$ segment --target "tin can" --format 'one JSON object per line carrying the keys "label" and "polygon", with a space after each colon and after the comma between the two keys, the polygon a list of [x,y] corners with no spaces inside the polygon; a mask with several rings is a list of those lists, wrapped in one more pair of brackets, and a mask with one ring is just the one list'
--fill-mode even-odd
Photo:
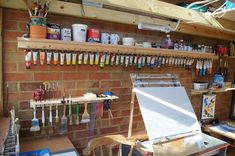
{"label": "tin can", "polygon": [[88,29],[88,42],[100,42],[100,33],[98,29]]}
{"label": "tin can", "polygon": [[71,29],[69,28],[62,28],[61,31],[61,40],[67,41],[71,41]]}
{"label": "tin can", "polygon": [[60,40],[60,25],[59,24],[51,23],[52,24],[47,24],[47,38],[49,39]]}

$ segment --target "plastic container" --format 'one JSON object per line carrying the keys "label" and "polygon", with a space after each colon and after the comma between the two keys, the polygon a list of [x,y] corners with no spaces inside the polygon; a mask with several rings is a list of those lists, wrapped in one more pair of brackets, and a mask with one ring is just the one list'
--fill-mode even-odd
{"label": "plastic container", "polygon": [[47,38],[49,39],[60,40],[60,25],[53,23],[49,23],[51,24],[47,24]]}
{"label": "plastic container", "polygon": [[73,41],[83,42],[87,42],[86,41],[87,27],[89,26],[82,24],[73,24],[72,27],[73,37]]}
{"label": "plastic container", "polygon": [[197,90],[206,90],[208,87],[208,83],[206,82],[195,82],[194,85],[194,89]]}
{"label": "plastic container", "polygon": [[30,18],[30,29],[29,34],[30,38],[33,38],[46,39],[47,34],[46,19],[46,18],[34,16],[33,16],[31,17]]}
{"label": "plastic container", "polygon": [[100,42],[100,31],[97,29],[88,29],[88,33],[87,37],[88,35],[88,40],[86,41],[91,42]]}

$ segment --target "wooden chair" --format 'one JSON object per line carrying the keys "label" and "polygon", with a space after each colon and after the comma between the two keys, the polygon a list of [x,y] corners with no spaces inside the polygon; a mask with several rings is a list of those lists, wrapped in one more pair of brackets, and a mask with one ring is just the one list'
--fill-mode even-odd
{"label": "wooden chair", "polygon": [[100,155],[103,156],[104,156],[104,151],[103,147],[106,146],[108,146],[108,150],[109,156],[111,156],[113,155],[112,151],[113,147],[119,146],[118,147],[118,156],[122,156],[122,150],[121,146],[122,144],[129,145],[131,146],[131,150],[129,152],[128,156],[131,156],[132,151],[135,144],[136,143],[130,140],[129,142],[123,135],[106,135],[108,136],[104,136],[92,139],[89,141],[87,146],[83,151],[83,155],[88,156],[92,154],[93,152],[93,156],[96,156],[96,154],[95,152],[97,148],[100,152]]}

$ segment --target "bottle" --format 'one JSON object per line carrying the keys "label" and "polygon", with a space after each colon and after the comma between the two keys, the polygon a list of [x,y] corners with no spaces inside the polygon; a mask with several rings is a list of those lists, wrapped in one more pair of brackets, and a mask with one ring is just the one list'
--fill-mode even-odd
{"label": "bottle", "polygon": [[178,41],[175,41],[174,44],[174,50],[179,50],[179,46]]}
{"label": "bottle", "polygon": [[183,51],[184,48],[182,47],[184,47],[183,44],[184,41],[182,40],[180,40],[179,46],[179,50],[182,51]]}
{"label": "bottle", "polygon": [[165,45],[167,49],[171,48],[172,42],[169,34],[167,34],[166,38]]}

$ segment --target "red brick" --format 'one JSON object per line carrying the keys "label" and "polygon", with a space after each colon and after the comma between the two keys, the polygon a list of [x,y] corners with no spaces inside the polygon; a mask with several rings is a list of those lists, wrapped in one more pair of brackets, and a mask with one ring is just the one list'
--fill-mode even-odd
{"label": "red brick", "polygon": [[3,73],[16,72],[17,68],[16,67],[16,63],[4,63],[3,66]]}
{"label": "red brick", "polygon": [[19,93],[18,94],[18,99],[16,100],[29,100],[33,98],[33,92],[21,92]]}
{"label": "red brick", "polygon": [[75,81],[64,81],[61,83],[59,83],[59,87],[62,91],[65,87],[65,89],[75,89]]}
{"label": "red brick", "polygon": [[134,122],[138,121],[142,121],[142,116],[140,115],[135,116],[133,117],[133,121],[136,121]]}
{"label": "red brick", "polygon": [[30,109],[30,105],[29,101],[23,101],[19,103],[21,104],[20,105],[19,108],[22,109]]}
{"label": "red brick", "polygon": [[121,116],[129,116],[130,114],[130,110],[129,109],[127,110],[122,110],[121,112]]}
{"label": "red brick", "polygon": [[24,34],[22,32],[10,31],[4,31],[3,34],[3,40],[6,41],[16,41],[18,36],[19,37],[20,37]]}
{"label": "red brick", "polygon": [[26,26],[27,22],[20,22],[22,21],[18,22],[18,28],[17,26],[18,30],[26,32],[27,28],[26,30]]}
{"label": "red brick", "polygon": [[96,121],[96,125],[98,128],[102,127],[106,127],[109,126],[110,120],[108,119],[102,119],[104,118],[100,119],[101,120],[97,119]]}
{"label": "red brick", "polygon": [[77,134],[75,134],[77,139],[81,138],[85,138],[89,137],[89,131],[87,130],[83,131],[79,131],[75,133]]}
{"label": "red brick", "polygon": [[45,80],[50,80],[48,81],[57,80],[62,80],[62,73],[35,73],[34,76],[34,80],[44,81]]}
{"label": "red brick", "polygon": [[32,120],[33,114],[33,110],[31,109],[28,110],[20,111],[17,112],[17,117],[22,120]]}
{"label": "red brick", "polygon": [[25,71],[29,72],[36,71],[50,71],[48,68],[50,67],[46,65],[39,65],[41,64],[33,65],[32,63],[30,69],[26,69],[25,64],[26,63],[19,63],[18,66],[18,71],[21,72]]}
{"label": "red brick", "polygon": [[4,80],[9,81],[22,81],[33,80],[33,74],[31,73],[5,73],[4,76]]}
{"label": "red brick", "polygon": [[114,126],[112,127],[100,128],[100,134],[103,135],[101,134],[106,134],[118,132],[118,126]]}
{"label": "red brick", "polygon": [[121,86],[121,82],[119,81],[101,81],[101,87],[104,88],[116,87],[120,87]]}
{"label": "red brick", "polygon": [[77,81],[77,88],[99,88],[100,84],[100,81]]}
{"label": "red brick", "polygon": [[86,80],[88,78],[88,74],[84,73],[64,73],[63,76],[63,80]]}
{"label": "red brick", "polygon": [[15,21],[6,21],[6,19],[3,23],[3,29],[6,30],[16,30],[17,22]]}
{"label": "red brick", "polygon": [[77,65],[77,70],[80,71],[97,71],[101,69],[99,66],[93,65],[94,66],[88,65]]}
{"label": "red brick", "polygon": [[49,67],[49,70],[54,71],[76,71],[77,69],[77,65],[62,65],[64,66],[59,65],[55,65],[51,64]]}
{"label": "red brick", "polygon": [[96,80],[99,79],[97,80],[104,79],[110,79],[110,74],[108,73],[90,73],[89,75],[89,79],[94,80],[94,79]]}
{"label": "red brick", "polygon": [[122,117],[112,119],[111,121],[111,125],[116,125],[125,124],[129,122],[129,117],[125,117],[121,116]]}
{"label": "red brick", "polygon": [[31,121],[29,120],[22,120],[24,121],[20,121],[21,128],[24,128],[22,129],[26,128],[30,128],[31,126]]}
{"label": "red brick", "polygon": [[87,130],[88,129],[87,124],[78,124],[80,125],[72,124],[74,125],[69,125],[68,128],[69,131],[78,131],[79,129],[79,131],[83,130]]}
{"label": "red brick", "polygon": [[20,90],[23,91],[33,91],[38,88],[40,88],[40,84],[43,88],[43,84],[38,82],[29,82],[27,83],[20,83]]}
{"label": "red brick", "polygon": [[130,79],[130,75],[125,73],[112,73],[112,79],[120,79],[118,80],[123,79]]}
{"label": "red brick", "polygon": [[15,42],[4,42],[3,44],[3,48],[5,52],[7,52],[11,51],[16,52],[17,50],[16,46],[17,48],[17,46]]}
{"label": "red brick", "polygon": [[3,17],[4,21],[7,20],[18,20],[18,11],[17,10],[13,10],[12,8],[12,10],[8,9],[4,9]]}
{"label": "red brick", "polygon": [[111,90],[115,95],[124,94],[130,94],[131,90],[131,88],[112,88]]}

